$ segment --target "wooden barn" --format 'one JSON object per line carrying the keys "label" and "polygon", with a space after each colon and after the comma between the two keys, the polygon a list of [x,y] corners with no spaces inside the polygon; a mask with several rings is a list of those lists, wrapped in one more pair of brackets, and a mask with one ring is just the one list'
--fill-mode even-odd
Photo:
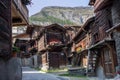
{"label": "wooden barn", "polygon": [[66,50],[65,52],[64,48],[66,44],[66,32],[65,28],[57,24],[51,24],[53,25],[46,26],[41,29],[39,34],[38,36],[38,40],[37,38],[38,42],[38,52],[40,53],[41,57],[41,62],[43,69],[47,69],[60,68],[66,66],[67,61],[66,54]]}

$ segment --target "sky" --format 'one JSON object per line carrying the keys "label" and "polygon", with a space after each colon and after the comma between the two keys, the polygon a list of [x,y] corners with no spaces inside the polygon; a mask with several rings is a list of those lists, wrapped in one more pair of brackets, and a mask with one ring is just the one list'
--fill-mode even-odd
{"label": "sky", "polygon": [[69,7],[73,7],[84,6],[88,6],[89,0],[32,0],[32,4],[30,5],[28,5],[29,12],[29,16],[30,16],[38,12],[40,12],[41,9],[48,6],[56,6]]}

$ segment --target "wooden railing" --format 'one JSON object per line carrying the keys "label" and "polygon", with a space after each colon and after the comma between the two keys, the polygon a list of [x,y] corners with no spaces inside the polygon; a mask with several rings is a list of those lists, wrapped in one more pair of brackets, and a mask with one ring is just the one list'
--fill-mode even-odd
{"label": "wooden railing", "polygon": [[22,3],[21,0],[13,0],[13,4],[14,3],[16,7],[24,18],[28,23],[28,10],[25,4]]}

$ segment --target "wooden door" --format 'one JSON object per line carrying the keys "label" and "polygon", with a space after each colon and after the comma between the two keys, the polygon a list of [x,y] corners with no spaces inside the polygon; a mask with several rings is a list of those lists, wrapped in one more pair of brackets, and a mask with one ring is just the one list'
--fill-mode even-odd
{"label": "wooden door", "polygon": [[55,68],[59,68],[60,61],[59,60],[59,54],[56,52],[53,52],[49,53],[49,63],[50,67]]}
{"label": "wooden door", "polygon": [[112,54],[108,48],[105,48],[103,51],[103,59],[104,69],[106,77],[112,77],[114,73],[114,68],[115,70],[114,66],[114,63],[112,59],[113,59],[113,58]]}

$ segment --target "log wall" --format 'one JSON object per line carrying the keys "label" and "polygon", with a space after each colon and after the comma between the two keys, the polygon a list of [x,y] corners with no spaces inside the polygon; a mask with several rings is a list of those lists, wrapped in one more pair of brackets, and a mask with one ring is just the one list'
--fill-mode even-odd
{"label": "log wall", "polygon": [[11,0],[6,0],[8,1],[2,0],[0,0],[0,46],[1,44],[0,49],[0,56],[6,56],[11,54],[11,49],[12,45],[11,41],[12,43],[11,39],[12,40],[11,38],[12,34],[12,32],[11,34],[12,30],[11,27],[12,29],[11,22],[12,24],[11,19]]}

